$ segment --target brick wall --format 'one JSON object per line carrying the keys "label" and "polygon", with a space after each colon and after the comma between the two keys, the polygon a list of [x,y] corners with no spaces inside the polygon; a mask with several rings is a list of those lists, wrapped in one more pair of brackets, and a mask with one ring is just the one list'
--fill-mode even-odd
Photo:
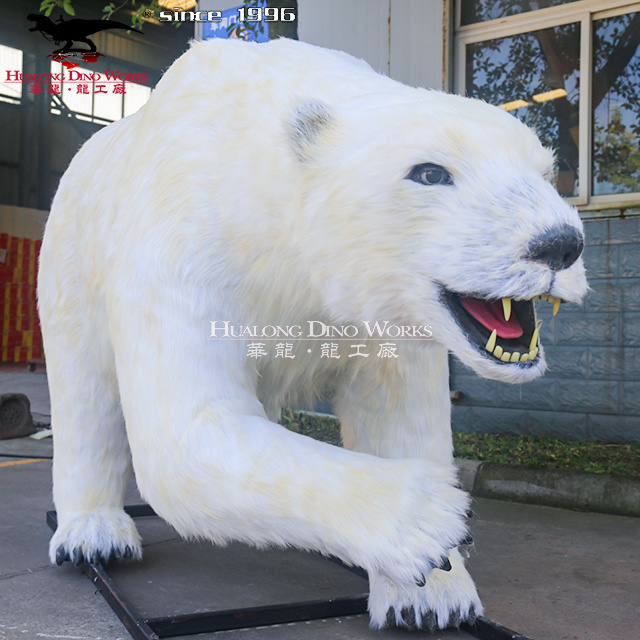
{"label": "brick wall", "polygon": [[554,319],[550,303],[536,302],[537,315],[543,322],[540,335],[547,353],[548,370],[543,378],[523,385],[512,385],[484,379],[475,375],[455,358],[451,357],[451,389],[463,391],[462,399],[454,403],[452,418],[454,430],[466,432],[480,432],[534,434],[615,443],[640,443],[640,218],[585,221],[586,246],[584,256],[591,290],[582,305],[563,305]]}

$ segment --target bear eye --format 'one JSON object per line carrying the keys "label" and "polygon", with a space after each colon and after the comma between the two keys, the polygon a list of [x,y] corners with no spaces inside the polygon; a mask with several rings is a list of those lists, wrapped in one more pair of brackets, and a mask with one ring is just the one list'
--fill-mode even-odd
{"label": "bear eye", "polygon": [[442,166],[431,163],[425,163],[413,167],[406,178],[418,183],[426,185],[453,185],[453,179],[450,173]]}

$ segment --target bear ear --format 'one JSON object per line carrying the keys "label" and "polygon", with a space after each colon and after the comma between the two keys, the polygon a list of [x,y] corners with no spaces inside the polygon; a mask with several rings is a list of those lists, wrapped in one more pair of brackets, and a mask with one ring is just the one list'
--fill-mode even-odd
{"label": "bear ear", "polygon": [[317,143],[323,132],[335,123],[335,115],[330,107],[318,101],[309,101],[295,108],[292,114],[289,124],[289,135],[294,152],[301,162],[308,160],[312,157],[313,146]]}

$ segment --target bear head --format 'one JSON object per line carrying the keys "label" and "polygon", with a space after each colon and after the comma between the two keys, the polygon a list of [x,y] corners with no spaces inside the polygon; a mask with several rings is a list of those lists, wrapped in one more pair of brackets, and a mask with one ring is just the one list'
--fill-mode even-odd
{"label": "bear head", "polygon": [[533,130],[502,110],[478,100],[393,84],[394,91],[357,92],[336,105],[313,99],[297,101],[287,124],[300,187],[304,250],[324,306],[341,321],[386,320],[400,324],[431,325],[434,338],[480,375],[509,382],[523,382],[541,375],[546,367],[533,300],[542,299],[554,304],[554,315],[562,302],[579,302],[588,289],[581,254],[584,244],[582,223],[576,210],[560,197],[553,185],[554,153],[542,145]]}

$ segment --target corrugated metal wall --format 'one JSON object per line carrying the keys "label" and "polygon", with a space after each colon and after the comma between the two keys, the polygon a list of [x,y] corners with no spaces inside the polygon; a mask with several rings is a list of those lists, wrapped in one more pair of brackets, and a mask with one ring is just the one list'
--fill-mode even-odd
{"label": "corrugated metal wall", "polygon": [[441,0],[321,0],[298,0],[298,34],[300,40],[321,46],[345,51],[368,62],[374,69],[406,84],[430,88],[441,89],[447,87],[446,51],[448,44],[448,3]]}

